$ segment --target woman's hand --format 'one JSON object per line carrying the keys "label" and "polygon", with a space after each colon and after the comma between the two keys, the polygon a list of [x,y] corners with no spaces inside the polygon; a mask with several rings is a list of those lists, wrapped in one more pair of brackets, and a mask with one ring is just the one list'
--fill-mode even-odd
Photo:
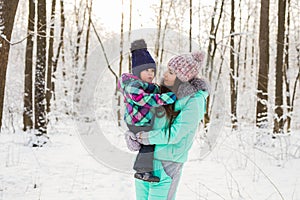
{"label": "woman's hand", "polygon": [[149,142],[148,136],[148,132],[140,131],[142,132],[138,132],[135,136],[136,136],[136,140],[141,144],[147,145],[151,144]]}
{"label": "woman's hand", "polygon": [[125,138],[127,146],[127,148],[131,151],[139,151],[140,147],[141,149],[141,144],[138,142],[136,137],[135,134],[128,130],[128,131],[125,132]]}

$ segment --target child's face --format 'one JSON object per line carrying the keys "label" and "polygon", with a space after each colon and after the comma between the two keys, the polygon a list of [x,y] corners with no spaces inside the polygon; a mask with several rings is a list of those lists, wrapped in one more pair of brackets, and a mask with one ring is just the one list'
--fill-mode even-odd
{"label": "child's face", "polygon": [[168,69],[164,74],[164,78],[163,81],[165,86],[173,86],[175,83],[176,75],[174,71],[169,68]]}
{"label": "child's face", "polygon": [[143,70],[140,74],[141,80],[149,83],[152,83],[153,79],[154,79],[155,71],[153,68],[148,68],[150,69]]}

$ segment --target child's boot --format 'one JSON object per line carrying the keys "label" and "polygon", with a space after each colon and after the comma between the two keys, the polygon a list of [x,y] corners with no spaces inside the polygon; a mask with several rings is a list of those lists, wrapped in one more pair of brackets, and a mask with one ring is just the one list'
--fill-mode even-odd
{"label": "child's boot", "polygon": [[134,177],[138,179],[143,180],[149,182],[159,182],[160,180],[160,178],[156,176],[154,176],[152,172],[144,172],[142,173],[139,172],[135,173]]}

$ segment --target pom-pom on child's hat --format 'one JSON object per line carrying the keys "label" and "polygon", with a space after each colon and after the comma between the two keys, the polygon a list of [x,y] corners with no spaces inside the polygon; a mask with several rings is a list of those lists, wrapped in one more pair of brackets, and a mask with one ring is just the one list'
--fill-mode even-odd
{"label": "pom-pom on child's hat", "polygon": [[130,48],[132,55],[132,74],[140,78],[140,73],[144,70],[151,68],[153,68],[155,71],[156,73],[156,64],[154,60],[150,54],[147,49],[147,45],[144,39],[136,40],[131,43],[131,48]]}
{"label": "pom-pom on child's hat", "polygon": [[176,74],[177,78],[183,82],[187,82],[196,77],[199,73],[202,66],[204,62],[205,53],[201,51],[198,51],[187,54],[184,54],[171,58],[168,64],[169,68],[173,70]]}

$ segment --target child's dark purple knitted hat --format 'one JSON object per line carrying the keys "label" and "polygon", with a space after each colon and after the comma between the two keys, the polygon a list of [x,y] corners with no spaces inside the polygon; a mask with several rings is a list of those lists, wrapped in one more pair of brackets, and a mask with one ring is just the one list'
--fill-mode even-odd
{"label": "child's dark purple knitted hat", "polygon": [[131,43],[131,48],[130,48],[132,55],[132,74],[140,78],[140,73],[144,70],[151,68],[153,68],[155,71],[156,74],[156,64],[154,60],[150,54],[147,49],[147,45],[144,40],[145,39],[139,39],[141,40],[136,40]]}

